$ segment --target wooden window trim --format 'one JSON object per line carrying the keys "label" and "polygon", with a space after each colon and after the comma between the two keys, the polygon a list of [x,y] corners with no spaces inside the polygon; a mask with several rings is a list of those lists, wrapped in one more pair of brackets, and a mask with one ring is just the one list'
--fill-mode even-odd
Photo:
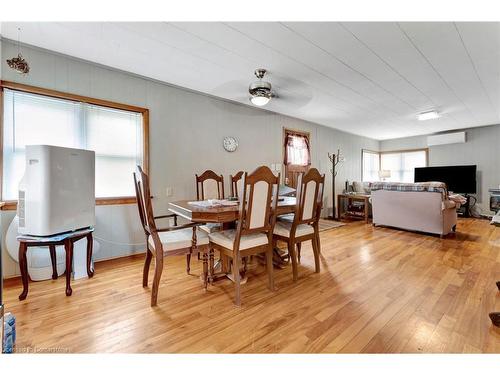
{"label": "wooden window trim", "polygon": [[[3,90],[6,89],[33,94],[68,100],[110,108],[134,112],[142,114],[143,124],[143,161],[142,166],[145,173],[149,173],[149,109],[95,98],[48,89],[2,80],[0,83],[0,191],[3,184],[2,182],[3,176]],[[129,197],[120,197],[96,198],[96,205],[116,205],[136,203],[136,196]],[[0,210],[13,210],[17,209],[17,201],[5,201]]]}

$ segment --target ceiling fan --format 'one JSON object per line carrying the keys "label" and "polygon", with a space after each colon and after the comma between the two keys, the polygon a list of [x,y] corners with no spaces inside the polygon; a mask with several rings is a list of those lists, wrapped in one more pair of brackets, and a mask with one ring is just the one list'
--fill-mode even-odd
{"label": "ceiling fan", "polygon": [[250,101],[255,105],[260,106],[264,106],[275,96],[272,90],[272,85],[268,82],[262,80],[267,72],[266,69],[260,68],[255,70],[254,74],[259,80],[252,83],[249,86]]}
{"label": "ceiling fan", "polygon": [[265,79],[271,74],[267,69],[260,68],[253,71],[258,80],[253,82],[249,85],[247,79],[240,79],[227,81],[215,87],[211,92],[211,94],[243,103],[251,102],[254,106],[266,106],[273,98],[273,109],[278,110],[292,107],[295,109],[301,108],[311,101],[313,94],[311,88],[303,82],[288,76],[272,74],[273,85]]}

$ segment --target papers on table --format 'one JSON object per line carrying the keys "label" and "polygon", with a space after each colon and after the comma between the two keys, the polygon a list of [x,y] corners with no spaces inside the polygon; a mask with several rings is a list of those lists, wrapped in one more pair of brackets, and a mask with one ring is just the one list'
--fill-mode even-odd
{"label": "papers on table", "polygon": [[193,206],[209,208],[210,207],[231,206],[236,206],[239,204],[238,201],[221,200],[213,199],[208,199],[210,200],[198,201],[192,201],[188,202],[189,205],[193,205]]}

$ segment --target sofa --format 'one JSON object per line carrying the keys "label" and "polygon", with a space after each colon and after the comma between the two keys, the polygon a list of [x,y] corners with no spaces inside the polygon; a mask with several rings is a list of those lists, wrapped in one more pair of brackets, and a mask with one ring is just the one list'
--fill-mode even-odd
{"label": "sofa", "polygon": [[445,184],[440,182],[410,183],[394,183],[376,182],[371,184],[371,199],[374,225],[388,226],[408,230],[437,234],[443,237],[456,229],[457,219],[457,204],[448,198],[448,192]]}

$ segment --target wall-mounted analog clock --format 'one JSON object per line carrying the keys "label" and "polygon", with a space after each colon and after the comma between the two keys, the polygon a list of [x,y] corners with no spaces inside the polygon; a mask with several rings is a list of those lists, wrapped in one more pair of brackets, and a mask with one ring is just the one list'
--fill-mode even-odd
{"label": "wall-mounted analog clock", "polygon": [[223,146],[225,150],[229,152],[233,152],[237,149],[238,145],[238,144],[237,140],[233,137],[228,137],[230,136],[223,138]]}

